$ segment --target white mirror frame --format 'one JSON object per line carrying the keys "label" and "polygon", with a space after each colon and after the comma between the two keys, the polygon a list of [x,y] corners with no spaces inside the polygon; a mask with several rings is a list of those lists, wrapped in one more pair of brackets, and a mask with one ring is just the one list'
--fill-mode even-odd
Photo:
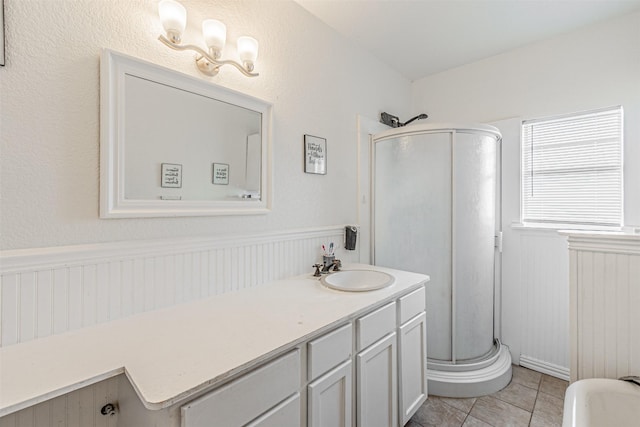
{"label": "white mirror frame", "polygon": [[[101,125],[100,134],[100,218],[126,218],[265,214],[271,211],[271,127],[272,105],[264,101],[211,83],[188,75],[110,50],[104,48],[101,59],[100,88]],[[131,75],[192,92],[258,112],[262,115],[261,126],[261,200],[188,201],[184,200],[125,200],[124,135],[124,109],[126,93],[124,83],[126,75]]]}

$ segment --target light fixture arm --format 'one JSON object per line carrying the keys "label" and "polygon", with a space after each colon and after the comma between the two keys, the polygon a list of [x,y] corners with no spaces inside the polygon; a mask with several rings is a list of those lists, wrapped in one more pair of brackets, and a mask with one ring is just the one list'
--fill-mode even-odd
{"label": "light fixture arm", "polygon": [[172,42],[163,35],[160,35],[157,39],[168,47],[178,51],[183,51],[190,50],[195,52],[199,55],[196,59],[196,63],[200,71],[208,75],[213,76],[217,74],[221,66],[226,65],[232,65],[245,75],[249,77],[257,77],[259,73],[250,72],[254,69],[251,64],[246,67],[232,60],[222,60],[216,59],[204,50],[196,45],[184,45]]}

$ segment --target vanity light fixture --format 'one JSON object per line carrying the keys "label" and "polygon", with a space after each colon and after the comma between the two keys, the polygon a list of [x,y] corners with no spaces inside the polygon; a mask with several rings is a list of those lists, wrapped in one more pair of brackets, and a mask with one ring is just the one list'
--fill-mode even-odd
{"label": "vanity light fixture", "polygon": [[210,19],[203,21],[202,26],[203,37],[209,52],[195,45],[181,44],[181,38],[186,26],[186,8],[176,0],[161,0],[158,5],[159,16],[167,36],[161,34],[158,39],[167,46],[175,50],[191,50],[197,53],[196,58],[196,65],[201,72],[210,76],[215,76],[219,71],[220,67],[227,64],[232,65],[248,77],[255,77],[260,74],[254,72],[254,64],[257,58],[258,50],[258,42],[254,38],[245,36],[237,38],[237,52],[242,63],[231,60],[220,60],[226,41],[226,25],[218,20]]}

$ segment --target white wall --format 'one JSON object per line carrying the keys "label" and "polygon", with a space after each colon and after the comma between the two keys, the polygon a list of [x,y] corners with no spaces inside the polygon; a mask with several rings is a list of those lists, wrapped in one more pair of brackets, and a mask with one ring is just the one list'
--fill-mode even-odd
{"label": "white wall", "polygon": [[[192,53],[172,51],[156,40],[162,29],[157,17],[157,0],[5,0],[6,66],[0,69],[1,157],[0,250],[136,239],[259,232],[350,223],[357,221],[356,193],[357,189],[357,114],[375,118],[384,110],[407,116],[411,85],[405,78],[353,45],[292,1],[184,0],[189,15],[184,41],[201,45],[200,24],[205,17],[215,17],[227,23],[229,44],[224,56],[233,57],[233,40],[246,33],[259,39],[260,51],[256,67],[261,76],[249,79],[227,66],[211,81],[273,103],[274,211],[267,216],[116,220],[98,220],[99,78],[99,54],[106,47],[202,78],[195,67]],[[303,137],[305,133],[328,138],[328,174],[324,176],[303,173]]]}
{"label": "white wall", "polygon": [[[534,118],[623,104],[625,117],[625,218],[627,224],[640,225],[640,120],[640,11],[632,14],[537,43],[480,61],[418,80],[412,84],[412,112],[428,112],[431,121],[461,121],[490,122],[511,117]],[[505,162],[519,162],[519,159],[505,158]]]}
{"label": "white wall", "polygon": [[519,220],[519,141],[518,120],[579,111],[622,104],[625,112],[625,218],[628,225],[640,225],[640,13],[635,13],[517,49],[510,52],[424,78],[413,83],[412,113],[427,112],[433,121],[458,121],[493,122],[503,130],[503,227],[504,233],[502,331],[503,341],[510,346],[515,360],[557,376],[568,378],[569,359],[568,346],[568,255],[565,238],[551,231],[511,229],[510,224]]}

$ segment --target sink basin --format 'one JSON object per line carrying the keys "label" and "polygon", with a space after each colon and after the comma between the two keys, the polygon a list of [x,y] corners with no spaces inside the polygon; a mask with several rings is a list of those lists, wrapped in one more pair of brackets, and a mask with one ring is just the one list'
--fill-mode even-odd
{"label": "sink basin", "polygon": [[331,273],[321,278],[321,283],[330,288],[342,291],[357,292],[371,291],[387,287],[394,283],[395,278],[387,273],[371,270],[344,270],[337,272]]}

